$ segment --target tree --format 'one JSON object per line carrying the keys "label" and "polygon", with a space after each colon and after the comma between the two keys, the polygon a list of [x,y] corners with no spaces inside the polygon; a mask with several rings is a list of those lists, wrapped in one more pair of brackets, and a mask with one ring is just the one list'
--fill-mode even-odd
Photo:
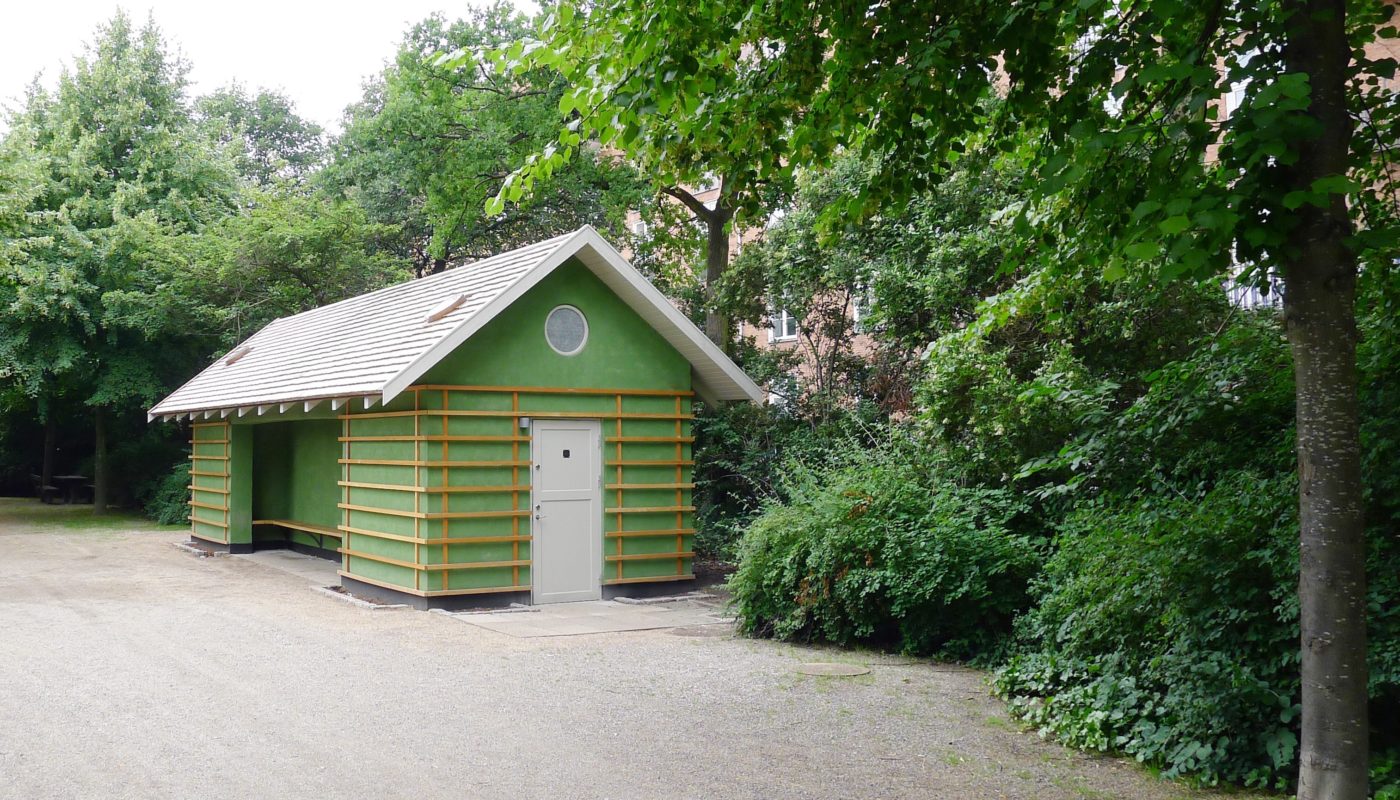
{"label": "tree", "polygon": [[625,211],[640,195],[632,172],[603,153],[590,150],[552,178],[531,201],[494,217],[483,213],[486,200],[495,195],[503,179],[555,133],[556,108],[564,88],[557,73],[543,69],[516,76],[450,70],[438,63],[437,52],[457,47],[496,47],[523,35],[529,23],[508,5],[498,4],[451,24],[432,16],[409,30],[394,64],[367,86],[364,99],[347,111],[347,124],[325,178],[326,185],[366,206],[374,222],[402,225],[405,237],[399,253],[412,259],[417,274],[424,275],[575,229],[585,223],[620,232]]}
{"label": "tree", "polygon": [[281,92],[264,89],[251,93],[242,85],[235,83],[196,100],[195,111],[198,121],[215,140],[235,147],[237,165],[241,174],[263,187],[279,180],[304,181],[323,165],[326,152],[324,133],[320,126],[301,118],[295,111],[289,98]]}
{"label": "tree", "polygon": [[54,95],[34,89],[0,148],[6,179],[29,187],[22,195],[6,201],[16,228],[0,262],[0,370],[32,396],[51,400],[62,384],[92,410],[95,435],[95,508],[102,512],[108,500],[109,480],[105,449],[110,415],[155,402],[167,386],[170,372],[183,372],[179,356],[189,358],[190,307],[173,291],[174,277],[183,270],[193,234],[232,209],[237,182],[231,163],[195,129],[184,95],[186,64],[169,55],[153,21],[137,30],[123,12],[99,29],[95,41],[62,77]]}
{"label": "tree", "polygon": [[[593,138],[627,152],[646,171],[668,164],[693,177],[702,167],[679,157],[695,144],[725,143],[744,180],[735,193],[741,208],[757,203],[752,188],[789,179],[796,166],[827,162],[844,149],[878,160],[878,170],[860,193],[830,204],[826,220],[866,215],[923,189],[968,148],[1000,153],[1036,178],[1018,221],[1043,268],[984,309],[981,322],[994,325],[1019,304],[1054,302],[1054,277],[1096,272],[1113,281],[1133,272],[1170,282],[1242,270],[1245,281],[1282,276],[1287,330],[1296,379],[1299,479],[1303,712],[1299,797],[1363,799],[1367,792],[1364,533],[1357,413],[1355,286],[1358,268],[1390,269],[1395,201],[1388,147],[1397,139],[1395,105],[1379,80],[1393,76],[1394,63],[1368,57],[1363,46],[1389,27],[1390,8],[1374,1],[1272,0],[1263,3],[1090,0],[1079,3],[1002,2],[857,4],[784,0],[728,0],[703,4],[605,0],[593,3],[565,2],[552,10],[536,39],[508,47],[498,60],[508,70],[555,64],[573,82],[561,109],[572,117],[557,138],[504,183],[500,200],[519,200]],[[1222,98],[1234,94],[1242,100],[1222,115]]]}
{"label": "tree", "polygon": [[223,331],[222,346],[231,346],[275,319],[367,292],[409,278],[409,265],[382,244],[398,235],[398,227],[368,222],[365,210],[355,203],[304,190],[295,184],[279,184],[244,194],[245,209],[207,226],[195,247],[189,268],[176,279],[179,293],[189,298],[206,319],[203,329]]}
{"label": "tree", "polygon": [[[739,59],[739,49],[728,47],[710,57],[731,68],[704,70],[685,44],[691,41],[718,44],[728,22],[720,15],[680,12],[663,23],[678,40],[657,48],[649,33],[650,14],[638,13],[627,26],[597,26],[587,22],[609,12],[603,7],[586,13],[573,3],[563,3],[544,20],[542,40],[519,40],[493,53],[482,47],[459,47],[444,63],[467,72],[501,71],[513,75],[548,69],[562,75],[569,86],[557,106],[567,123],[556,141],[544,146],[507,178],[489,205],[494,214],[534,196],[539,183],[596,145],[621,150],[658,191],[686,208],[703,230],[705,330],[710,339],[729,350],[733,328],[718,296],[719,284],[730,263],[730,236],[735,225],[767,218],[762,210],[782,201],[792,189],[792,168],[769,169],[769,153],[755,158],[754,147],[777,134],[786,100],[766,97],[767,75]],[[715,187],[714,199],[703,202],[696,187]],[[650,98],[642,103],[634,102],[642,93]]]}

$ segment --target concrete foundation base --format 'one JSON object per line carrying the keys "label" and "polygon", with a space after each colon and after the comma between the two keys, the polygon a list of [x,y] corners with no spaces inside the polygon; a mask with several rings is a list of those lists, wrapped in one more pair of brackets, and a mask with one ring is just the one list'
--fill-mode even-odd
{"label": "concrete foundation base", "polygon": [[652,583],[635,583],[611,585],[603,585],[602,590],[602,596],[605,601],[620,597],[641,598],[682,594],[693,590],[696,584],[694,579],[680,581],[660,581]]}
{"label": "concrete foundation base", "polygon": [[416,609],[425,610],[436,608],[451,611],[475,609],[506,608],[513,603],[528,604],[530,600],[530,592],[508,592],[484,594],[429,597],[424,597],[401,592],[341,575],[341,586],[356,596],[388,603],[406,604]]}
{"label": "concrete foundation base", "polygon": [[[341,575],[341,586],[354,595],[383,602],[407,604],[419,610],[438,609],[453,611],[480,609],[506,608],[513,604],[530,605],[532,601],[530,592],[508,592],[430,597],[423,597],[393,590]],[[602,599],[609,600],[619,597],[652,597],[679,594],[692,591],[696,582],[689,580],[609,585],[602,586]]]}
{"label": "concrete foundation base", "polygon": [[212,553],[235,554],[242,554],[254,552],[254,546],[250,543],[238,543],[224,544],[191,537],[187,543],[192,547]]}

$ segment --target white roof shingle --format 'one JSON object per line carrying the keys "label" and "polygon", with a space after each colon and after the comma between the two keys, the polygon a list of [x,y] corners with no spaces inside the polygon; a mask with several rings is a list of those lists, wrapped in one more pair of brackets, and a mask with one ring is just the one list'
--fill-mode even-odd
{"label": "white roof shingle", "polygon": [[[759,388],[588,225],[576,231],[432,276],[392,286],[274,321],[230,352],[248,351],[231,362],[223,356],[148,411],[150,417],[229,410],[235,408],[349,397],[374,397],[386,403],[571,256],[577,257],[692,363],[697,393],[710,400],[759,400]],[[457,297],[463,301],[434,322],[427,319]]]}

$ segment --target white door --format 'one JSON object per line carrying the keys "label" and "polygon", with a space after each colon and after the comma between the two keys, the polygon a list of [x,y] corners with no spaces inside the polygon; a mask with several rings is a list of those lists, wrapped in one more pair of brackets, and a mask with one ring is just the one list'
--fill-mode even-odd
{"label": "white door", "polygon": [[567,602],[601,599],[602,547],[601,464],[601,423],[594,420],[536,420],[532,425],[533,494],[532,567],[533,602],[538,603]]}

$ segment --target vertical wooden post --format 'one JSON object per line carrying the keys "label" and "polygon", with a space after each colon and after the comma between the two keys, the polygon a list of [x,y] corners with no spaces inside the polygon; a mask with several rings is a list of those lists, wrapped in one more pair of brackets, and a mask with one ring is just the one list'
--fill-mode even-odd
{"label": "vertical wooden post", "polygon": [[[341,416],[342,424],[342,461],[342,482],[348,485],[350,481],[351,467],[349,461],[351,457],[351,429],[350,412],[351,404],[347,402],[344,411]],[[341,540],[342,566],[342,571],[349,572],[349,551],[353,549],[351,545],[351,535],[349,531],[350,511],[346,507],[342,512]],[[350,499],[350,487],[346,485],[343,488],[343,505],[349,505]]]}
{"label": "vertical wooden post", "polygon": [[232,483],[233,464],[232,457],[233,434],[231,424],[225,424],[222,430],[224,465],[222,469],[223,477],[222,476],[223,487],[225,491],[223,504],[224,508],[222,516],[224,524],[224,536],[226,544],[231,542],[232,518],[231,513],[233,504]]}
{"label": "vertical wooden post", "polygon": [[[441,498],[440,509],[444,514],[448,511],[449,503],[448,494],[444,489],[449,486],[450,476],[449,469],[446,465],[449,460],[450,452],[447,437],[449,433],[449,416],[445,413],[449,406],[449,391],[445,389],[441,391],[441,409],[444,413],[440,415],[443,440],[441,448],[441,459],[443,463],[441,471]],[[441,522],[441,537],[446,540],[449,536],[450,525],[448,519],[444,517]],[[449,588],[449,581],[448,570],[441,570],[441,589],[445,590]],[[449,546],[445,541],[442,546],[442,563],[449,563]]]}
{"label": "vertical wooden post", "polygon": [[[683,481],[683,466],[679,463],[683,460],[682,427],[682,405],[680,396],[676,396],[675,401],[675,435],[676,439],[675,448],[675,477],[676,489],[675,493],[676,517],[676,542],[677,554],[685,552],[684,543],[684,512],[678,509],[684,505],[681,485]],[[676,575],[684,574],[684,560],[679,554],[676,560]]]}
{"label": "vertical wooden post", "polygon": [[[511,511],[519,511],[519,488],[520,484],[519,455],[520,444],[518,440],[520,427],[519,406],[519,392],[512,392],[512,411],[516,413],[511,419],[512,452]],[[512,561],[520,561],[520,519],[518,515],[512,515]],[[518,564],[512,568],[512,586],[520,586],[520,568]],[[532,541],[532,586],[534,581],[533,566],[533,538]]]}
{"label": "vertical wooden post", "polygon": [[[420,422],[422,417],[421,392],[415,388],[413,396],[414,400],[413,428],[414,470],[413,486],[424,486],[426,476],[422,474],[423,466],[421,455],[421,429]],[[421,586],[422,566],[421,540],[424,534],[422,527],[424,521],[419,517],[421,492],[413,492],[415,516],[413,520],[414,534],[414,588],[421,590],[425,587]]]}
{"label": "vertical wooden post", "polygon": [[[616,493],[616,531],[619,535],[615,538],[616,544],[616,555],[620,557],[623,553],[623,541],[625,537],[620,535],[624,531],[623,498],[623,444],[622,440],[623,432],[623,395],[619,392],[616,396],[616,442],[615,459],[617,463],[616,470],[616,482],[618,486]],[[623,577],[623,560],[619,557],[616,562],[616,578],[620,581]]]}

